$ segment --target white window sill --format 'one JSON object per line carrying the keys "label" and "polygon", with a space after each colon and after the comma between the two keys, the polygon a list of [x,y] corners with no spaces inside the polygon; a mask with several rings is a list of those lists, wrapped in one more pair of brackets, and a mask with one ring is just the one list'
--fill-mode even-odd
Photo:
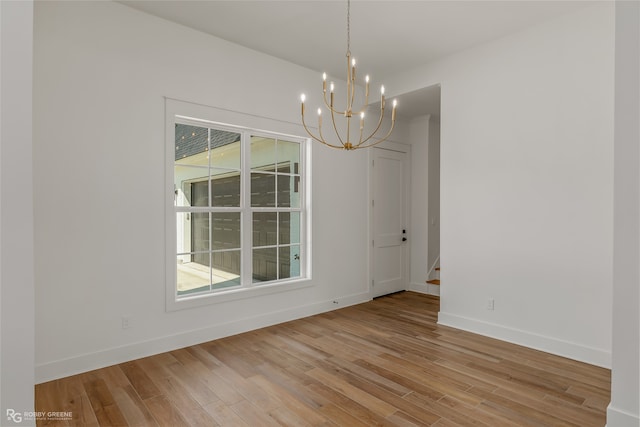
{"label": "white window sill", "polygon": [[199,307],[243,299],[258,297],[271,294],[300,289],[312,286],[312,282],[310,278],[299,278],[290,280],[257,285],[250,287],[246,287],[192,296],[187,296],[176,299],[175,295],[168,296],[166,307],[167,312]]}

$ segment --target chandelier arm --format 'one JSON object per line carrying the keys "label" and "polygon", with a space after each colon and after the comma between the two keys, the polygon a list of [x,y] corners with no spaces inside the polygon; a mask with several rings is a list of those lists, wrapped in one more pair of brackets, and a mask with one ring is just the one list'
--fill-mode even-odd
{"label": "chandelier arm", "polygon": [[352,109],[355,98],[355,91],[356,87],[355,82],[356,81],[352,80],[351,87],[350,99],[349,110],[351,110]]}
{"label": "chandelier arm", "polygon": [[335,113],[342,115],[346,113],[345,112],[335,109],[331,106],[327,100],[326,95],[326,90],[323,95],[324,95],[323,97],[325,105],[330,112]]}
{"label": "chandelier arm", "polygon": [[362,110],[360,111],[364,113],[368,105],[369,91],[369,84],[368,79],[364,78],[366,79],[365,86],[365,98]]}
{"label": "chandelier arm", "polygon": [[322,139],[314,135],[307,126],[305,121],[304,114],[302,114],[302,124],[304,128],[308,135],[312,137],[315,140],[319,142],[324,142]]}
{"label": "chandelier arm", "polygon": [[[338,132],[336,123],[335,118],[334,110],[332,108],[331,110],[331,117],[334,130],[339,140],[343,147],[345,146],[345,142],[342,139],[339,132]],[[347,137],[348,139],[348,134]]]}
{"label": "chandelier arm", "polygon": [[382,138],[370,144],[366,145],[360,145],[365,143],[372,137],[366,138],[368,139],[362,142],[364,143],[359,144],[354,147],[354,149],[363,148],[369,148],[379,144],[385,141],[391,134],[395,125],[395,121],[392,121],[391,127],[390,128],[386,135]]}
{"label": "chandelier arm", "polygon": [[328,143],[325,141],[313,138],[316,140],[316,141],[322,143],[322,144],[327,146],[331,148],[340,149],[344,149],[344,146],[339,145],[335,145]]}
{"label": "chandelier arm", "polygon": [[352,112],[353,105],[355,96],[355,91],[356,87],[355,82],[355,65],[352,64],[351,60],[351,56],[350,52],[347,52],[347,92],[346,96],[347,100],[346,112],[347,114]]}
{"label": "chandelier arm", "polygon": [[320,137],[318,137],[312,133],[306,124],[304,114],[301,115],[302,119],[302,123],[305,130],[310,137],[315,140],[323,144],[333,148],[342,148],[341,146],[335,145],[330,144],[326,142],[322,136],[321,129],[322,128],[319,128],[320,132]]}
{"label": "chandelier arm", "polygon": [[341,148],[341,146],[333,145],[327,143],[325,138],[324,137],[322,132],[322,128],[321,124],[319,124],[318,131],[319,131],[320,141],[321,142],[326,145],[330,147],[337,148]]}
{"label": "chandelier arm", "polygon": [[322,135],[320,138],[314,135],[308,128],[304,122],[304,117],[303,120],[303,126],[309,136],[316,141],[325,145],[329,147],[339,149],[343,148],[343,146],[338,145],[334,145],[326,142],[322,137]]}
{"label": "chandelier arm", "polygon": [[355,67],[354,65],[351,69],[351,73],[348,74],[348,78],[351,79],[351,85],[350,102],[348,108],[351,112],[355,98],[355,91],[356,87],[355,80]]}
{"label": "chandelier arm", "polygon": [[[378,131],[380,129],[384,116],[384,109],[381,109],[381,112],[378,123],[374,131],[364,140],[361,139],[357,145],[355,146],[358,147],[370,140]],[[392,130],[393,128],[393,122],[392,124]]]}
{"label": "chandelier arm", "polygon": [[[347,80],[346,101],[346,105],[345,112],[347,112],[348,113],[351,108],[351,94],[352,90],[351,81],[351,73],[350,64],[351,60],[350,53],[348,50],[346,55],[347,61]],[[347,139],[349,139],[348,137],[347,135]]]}

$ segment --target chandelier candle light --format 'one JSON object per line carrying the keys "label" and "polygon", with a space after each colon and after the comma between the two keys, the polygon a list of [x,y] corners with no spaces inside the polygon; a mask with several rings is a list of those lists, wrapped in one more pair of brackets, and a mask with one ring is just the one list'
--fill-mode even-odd
{"label": "chandelier candle light", "polygon": [[[322,133],[322,109],[318,107],[318,135],[312,134],[305,121],[305,94],[301,94],[301,109],[302,123],[307,133],[315,140],[329,147],[347,150],[352,150],[371,147],[385,141],[390,135],[395,125],[397,100],[394,99],[391,117],[391,125],[386,135],[379,139],[372,139],[380,129],[383,121],[385,110],[385,104],[384,85],[380,89],[380,114],[377,125],[372,133],[365,137],[364,131],[365,119],[365,112],[368,106],[369,90],[369,75],[364,76],[365,87],[364,104],[359,111],[353,112],[353,106],[356,89],[356,61],[351,57],[350,46],[350,0],[347,0],[347,50],[346,54],[347,64],[347,76],[346,107],[344,111],[337,110],[334,103],[334,92],[335,86],[333,82],[329,83],[329,100],[327,100],[327,75],[323,72],[323,101],[330,113],[332,124],[340,145],[327,142]],[[359,137],[357,142],[351,142],[351,119],[354,114],[360,118],[359,129]],[[346,120],[346,136],[341,136],[336,124],[336,115],[342,115]]]}

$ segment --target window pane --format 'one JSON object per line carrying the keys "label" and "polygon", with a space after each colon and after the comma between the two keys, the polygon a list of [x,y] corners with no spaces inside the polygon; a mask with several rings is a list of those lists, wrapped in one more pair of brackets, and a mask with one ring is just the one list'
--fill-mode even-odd
{"label": "window pane", "polygon": [[253,249],[253,281],[254,283],[258,282],[276,280],[277,278],[277,248],[270,248],[266,249]]}
{"label": "window pane", "polygon": [[208,168],[177,165],[174,166],[174,184],[175,196],[174,198],[176,206],[208,206],[209,203],[207,182],[208,178]]}
{"label": "window pane", "polygon": [[241,198],[240,195],[240,176],[239,172],[229,172],[228,170],[212,169],[211,194],[212,206],[217,207],[239,207]]}
{"label": "window pane", "polygon": [[278,186],[277,201],[278,199],[277,207],[291,207],[296,208],[300,207],[299,178],[298,176],[278,175],[277,180]]}
{"label": "window pane", "polygon": [[241,283],[240,277],[241,265],[241,254],[239,250],[232,251],[225,251],[212,253],[212,289],[220,289],[235,286],[239,286]]}
{"label": "window pane", "polygon": [[277,212],[255,212],[253,215],[253,247],[262,246],[271,246],[277,244]]}
{"label": "window pane", "polygon": [[295,246],[279,247],[279,262],[280,266],[279,277],[280,279],[284,279],[294,277],[300,277],[300,246]]}
{"label": "window pane", "polygon": [[276,176],[272,174],[255,173],[251,173],[251,207],[275,207],[275,180]]}
{"label": "window pane", "polygon": [[208,196],[209,192],[208,181],[196,181],[198,182],[186,183],[183,186],[183,191],[189,196],[187,196],[191,203],[191,206],[208,206],[209,200]]}
{"label": "window pane", "polygon": [[183,295],[210,290],[210,278],[209,255],[207,252],[206,260],[202,259],[202,254],[198,254],[200,258],[200,262],[191,261],[195,254],[187,254],[178,256],[177,261],[177,295]]}
{"label": "window pane", "polygon": [[277,147],[277,171],[284,173],[292,173],[299,174],[300,154],[300,143],[278,140]]}
{"label": "window pane", "polygon": [[[176,217],[177,221],[176,225],[177,249],[177,254],[193,252],[209,252],[209,213],[176,212]],[[210,262],[207,259],[206,264]]]}
{"label": "window pane", "polygon": [[240,248],[240,212],[234,212],[232,213],[212,213],[212,224],[213,228],[212,237],[213,241],[211,250],[232,249]]}
{"label": "window pane", "polygon": [[208,166],[208,129],[184,124],[175,124],[175,162],[184,165],[195,165]]}
{"label": "window pane", "polygon": [[211,166],[234,169],[240,169],[241,139],[241,134],[237,133],[214,129],[211,129],[210,139],[211,139],[210,147],[211,155]]}
{"label": "window pane", "polygon": [[281,212],[279,215],[279,244],[283,244],[300,243],[300,212]]}
{"label": "window pane", "polygon": [[189,221],[189,215],[191,224],[190,231],[191,251],[194,252],[209,251],[209,232],[210,228],[209,219],[209,213],[203,213],[199,212],[197,213],[186,213],[187,221]]}
{"label": "window pane", "polygon": [[271,138],[266,138],[255,136],[251,136],[251,169],[275,171],[276,149],[276,140]]}

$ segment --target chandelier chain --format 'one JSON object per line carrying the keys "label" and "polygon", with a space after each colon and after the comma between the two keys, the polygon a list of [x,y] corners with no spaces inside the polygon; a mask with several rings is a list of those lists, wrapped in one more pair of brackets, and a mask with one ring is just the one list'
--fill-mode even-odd
{"label": "chandelier chain", "polygon": [[348,0],[347,3],[347,56],[350,56],[351,52],[350,51],[350,0]]}

